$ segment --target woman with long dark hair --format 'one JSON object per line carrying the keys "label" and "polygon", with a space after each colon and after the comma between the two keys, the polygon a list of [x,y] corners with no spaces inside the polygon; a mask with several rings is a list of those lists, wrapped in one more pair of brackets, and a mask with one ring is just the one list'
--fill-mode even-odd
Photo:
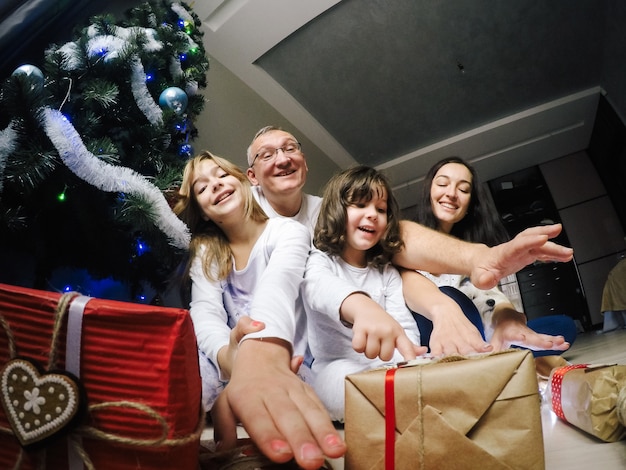
{"label": "woman with long dark hair", "polygon": [[[421,272],[460,304],[467,318],[428,318],[420,314],[415,314],[423,340],[435,353],[445,353],[450,344],[455,345],[455,335],[479,334],[492,344],[494,350],[505,349],[512,345],[532,349],[535,356],[559,354],[570,347],[576,336],[576,326],[573,320],[565,315],[553,315],[527,321],[525,314],[517,310],[512,303],[499,289],[481,290],[472,285],[468,277],[454,274]],[[418,205],[417,222],[460,239],[492,246],[508,241],[508,235],[501,222],[497,212],[479,181],[475,169],[460,157],[449,157],[438,162],[429,171],[425,179]],[[415,295],[413,285],[420,273],[406,270],[403,274],[404,295],[410,309]]]}

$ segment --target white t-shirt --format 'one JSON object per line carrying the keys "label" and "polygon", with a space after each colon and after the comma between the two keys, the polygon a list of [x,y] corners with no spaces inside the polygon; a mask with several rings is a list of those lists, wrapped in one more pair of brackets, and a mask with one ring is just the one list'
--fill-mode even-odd
{"label": "white t-shirt", "polygon": [[294,216],[290,217],[286,217],[279,214],[274,210],[263,193],[261,187],[257,185],[252,187],[253,193],[258,203],[270,218],[287,218],[295,220],[306,226],[309,230],[312,238],[319,213],[322,201],[321,197],[303,193],[302,205],[298,213]]}
{"label": "white t-shirt", "polygon": [[[347,296],[355,292],[364,292],[401,324],[410,340],[419,345],[419,332],[415,321],[404,300],[400,275],[396,268],[389,264],[381,271],[373,267],[360,268],[350,265],[337,256],[330,256],[319,250],[313,248],[308,260],[302,290],[307,319],[309,344],[314,360],[312,367],[313,377],[312,385],[329,412],[333,420],[343,421],[344,409],[344,381],[346,375],[381,366],[385,364],[381,359],[368,359],[364,354],[355,352],[352,346],[352,329],[341,322],[339,313],[341,305]],[[396,350],[391,362],[399,362],[404,360],[401,354]]]}

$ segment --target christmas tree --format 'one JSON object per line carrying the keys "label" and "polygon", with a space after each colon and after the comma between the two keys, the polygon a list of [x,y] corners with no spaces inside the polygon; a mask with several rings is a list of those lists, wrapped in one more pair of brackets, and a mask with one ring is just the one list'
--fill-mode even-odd
{"label": "christmas tree", "polygon": [[208,63],[202,42],[199,18],[187,4],[153,0],[128,11],[120,22],[109,13],[93,17],[88,26],[76,29],[75,40],[61,45],[53,44],[46,50],[41,64],[26,64],[17,68],[4,82],[0,94],[0,250],[30,259],[34,266],[34,288],[47,289],[51,273],[58,268],[85,270],[95,279],[111,278],[127,284],[138,294],[146,283],[159,293],[164,290],[169,277],[180,263],[189,239],[187,227],[171,212],[169,198],[175,192],[185,162],[193,153],[192,142],[197,133],[193,123],[203,109],[204,101],[198,90],[206,86]]}

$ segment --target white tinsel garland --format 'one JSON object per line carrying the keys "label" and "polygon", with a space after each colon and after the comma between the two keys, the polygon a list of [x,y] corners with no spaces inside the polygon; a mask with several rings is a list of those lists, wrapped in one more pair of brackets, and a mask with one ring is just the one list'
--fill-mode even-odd
{"label": "white tinsel garland", "polygon": [[162,109],[157,104],[152,97],[146,85],[146,76],[143,65],[138,57],[134,57],[132,60],[131,69],[131,89],[137,105],[138,107],[152,125],[162,125],[163,121],[162,117],[163,113]]}
{"label": "white tinsel garland", "polygon": [[[153,52],[161,50],[163,46],[162,42],[157,39],[157,31],[151,28],[145,28],[137,26],[129,27],[129,28],[112,25],[109,29],[113,36],[128,42],[132,35],[144,34],[147,40],[143,46],[143,49],[148,52]],[[92,24],[87,29],[87,35],[90,38],[105,37],[107,36],[100,34],[96,25]]]}
{"label": "white tinsel garland", "polygon": [[[120,52],[130,47],[130,39],[133,35],[144,33],[148,40],[143,46],[146,51],[153,52],[160,50],[163,46],[161,42],[156,39],[156,31],[150,28],[132,27],[128,28],[118,27],[110,28],[114,35],[100,35],[94,24],[87,28],[90,39],[87,44],[87,52],[89,56],[103,55],[105,63],[120,56]],[[138,57],[134,56],[131,60],[131,89],[138,107],[152,125],[162,125],[162,110],[149,93],[146,83],[146,76],[143,65]],[[81,51],[76,43],[70,42],[58,49],[63,58],[63,66],[68,72],[81,67],[80,55]]]}
{"label": "white tinsel garland", "polygon": [[190,80],[186,82],[185,91],[188,96],[194,96],[198,93],[199,85],[197,81],[193,80]]}
{"label": "white tinsel garland", "polygon": [[0,131],[0,194],[3,189],[4,171],[8,157],[16,149],[17,131],[16,129],[17,125],[17,120],[12,120],[6,129]]}
{"label": "white tinsel garland", "polygon": [[[67,71],[72,71],[77,69],[81,66],[82,62],[80,57],[81,51],[79,46],[76,43],[70,42],[65,44],[57,50],[62,55],[62,68]],[[53,50],[49,50],[47,54],[54,51]]]}
{"label": "white tinsel garland", "polygon": [[190,234],[187,227],[172,211],[161,191],[144,177],[130,168],[107,164],[88,151],[74,127],[60,112],[49,108],[44,108],[41,113],[41,121],[46,133],[52,142],[66,166],[79,178],[103,191],[110,192],[121,192],[140,196],[150,202],[157,212],[157,218],[154,222],[169,239],[172,245],[184,249],[188,248],[190,240]]}
{"label": "white tinsel garland", "polygon": [[157,31],[151,28],[136,27],[130,27],[126,28],[118,26],[113,27],[114,34],[119,37],[128,41],[133,35],[144,34],[147,39],[143,45],[143,49],[148,52],[155,52],[161,50],[163,47],[163,43],[157,39]]}
{"label": "white tinsel garland", "polygon": [[169,71],[173,78],[175,79],[179,79],[183,74],[184,73],[182,67],[180,58],[175,56],[171,57],[170,62]]}
{"label": "white tinsel garland", "polygon": [[194,23],[194,19],[193,17],[181,4],[177,3],[172,3],[171,6],[172,11],[174,11],[179,17],[180,18],[191,23]]}
{"label": "white tinsel garland", "polygon": [[120,52],[125,47],[129,45],[127,40],[111,35],[100,35],[92,38],[88,41],[87,47],[87,51],[90,57],[101,55],[104,57],[104,61],[107,62],[118,57]]}
{"label": "white tinsel garland", "polygon": [[188,44],[188,48],[191,50],[192,49],[196,49],[199,47],[197,43],[187,34],[183,32],[178,32],[178,36],[186,40]]}

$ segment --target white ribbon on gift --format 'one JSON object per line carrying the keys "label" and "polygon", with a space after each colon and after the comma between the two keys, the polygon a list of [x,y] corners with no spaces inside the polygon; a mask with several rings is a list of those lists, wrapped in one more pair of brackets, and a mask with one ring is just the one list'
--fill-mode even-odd
{"label": "white ribbon on gift", "polygon": [[[88,296],[80,295],[72,299],[68,312],[68,321],[66,343],[66,351],[65,370],[80,378],[81,359],[82,329],[83,317],[86,305],[93,298]],[[69,470],[84,470],[84,465],[83,460],[73,445],[68,440],[68,460]],[[80,436],[76,436],[78,443],[82,445],[82,440]]]}

